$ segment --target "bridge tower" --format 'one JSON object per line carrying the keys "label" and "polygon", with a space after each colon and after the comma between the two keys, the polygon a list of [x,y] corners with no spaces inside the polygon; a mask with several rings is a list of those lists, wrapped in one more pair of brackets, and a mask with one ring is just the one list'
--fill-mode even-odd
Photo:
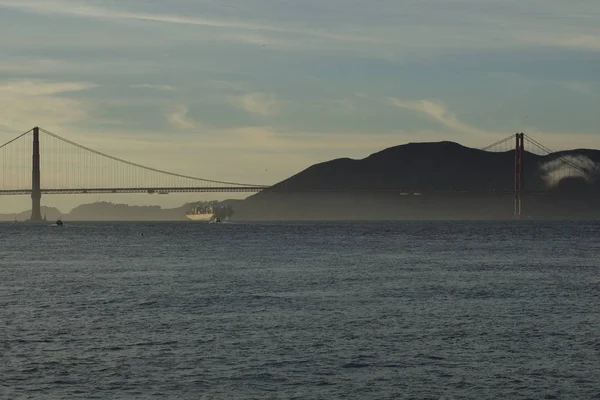
{"label": "bridge tower", "polygon": [[41,199],[40,166],[40,156],[39,133],[39,127],[33,127],[33,148],[32,189],[31,193],[32,203],[32,208],[31,221],[42,221],[41,210]]}
{"label": "bridge tower", "polygon": [[514,180],[514,216],[519,218],[522,214],[522,201],[524,186],[524,133],[517,133],[515,136],[515,157]]}

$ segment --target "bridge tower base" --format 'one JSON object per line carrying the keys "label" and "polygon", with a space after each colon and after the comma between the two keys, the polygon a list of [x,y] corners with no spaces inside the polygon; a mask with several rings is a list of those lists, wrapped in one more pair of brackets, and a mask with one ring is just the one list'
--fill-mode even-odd
{"label": "bridge tower base", "polygon": [[524,185],[524,164],[523,160],[524,154],[524,133],[517,133],[515,136],[515,158],[514,181],[514,215],[516,218],[520,218],[522,214],[523,193]]}
{"label": "bridge tower base", "polygon": [[39,129],[38,126],[33,129],[33,148],[32,189],[31,193],[32,207],[31,221],[42,221],[41,210],[40,165]]}

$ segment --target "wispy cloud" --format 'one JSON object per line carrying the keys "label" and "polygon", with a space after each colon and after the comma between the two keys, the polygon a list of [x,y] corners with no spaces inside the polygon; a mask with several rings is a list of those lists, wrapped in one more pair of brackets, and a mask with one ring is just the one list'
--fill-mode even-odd
{"label": "wispy cloud", "polygon": [[13,95],[36,96],[43,96],[56,94],[60,93],[81,91],[90,89],[99,86],[95,84],[84,82],[52,82],[37,80],[13,80],[0,82],[0,90],[1,92]]}
{"label": "wispy cloud", "polygon": [[135,85],[130,85],[131,88],[138,89],[148,89],[161,91],[166,92],[173,92],[178,90],[175,86],[167,85],[142,84],[133,84]]}
{"label": "wispy cloud", "polygon": [[[231,20],[212,19],[189,16],[185,16],[124,11],[94,6],[80,1],[76,3],[69,1],[46,0],[42,1],[0,0],[0,7],[11,8],[29,12],[45,14],[58,14],[97,18],[106,18],[134,20],[172,24],[191,25],[251,31],[262,31],[310,36],[339,41],[377,42],[374,38],[325,32],[316,30],[292,28],[266,24],[262,24]],[[245,41],[248,37],[239,37]]]}
{"label": "wispy cloud", "polygon": [[574,48],[592,51],[600,51],[600,35],[596,36],[592,35],[584,35],[580,36],[571,37],[566,39],[556,41],[555,44],[558,46]]}
{"label": "wispy cloud", "polygon": [[[586,34],[584,29],[580,34],[569,32],[564,32],[561,30],[550,30],[547,29],[539,31],[525,31],[523,35],[517,36],[520,43],[530,46],[552,47],[579,50],[591,52],[596,52],[600,51],[600,30],[595,34]],[[566,31],[581,31],[581,27],[574,26]]]}
{"label": "wispy cloud", "polygon": [[51,129],[67,124],[86,120],[90,116],[90,111],[83,101],[71,98],[65,95],[75,92],[88,90],[98,86],[92,83],[80,82],[51,82],[39,80],[0,81],[0,124],[8,130],[16,131],[37,125]]}
{"label": "wispy cloud", "polygon": [[235,92],[246,92],[247,88],[246,84],[242,82],[237,82],[218,80],[210,80],[199,84],[201,86],[205,86],[214,88],[222,90],[227,90]]}
{"label": "wispy cloud", "polygon": [[167,119],[172,126],[178,129],[184,130],[188,130],[195,129],[197,126],[195,122],[188,117],[189,108],[184,105],[180,105],[171,110],[167,114]]}
{"label": "wispy cloud", "polygon": [[429,100],[420,100],[416,101],[412,100],[403,100],[396,98],[391,99],[393,105],[400,108],[420,113],[439,123],[443,126],[457,133],[475,136],[489,136],[490,134],[494,135],[494,133],[474,127],[464,122],[460,121],[454,113],[450,112],[446,106],[442,103]]}
{"label": "wispy cloud", "polygon": [[583,82],[559,82],[558,84],[563,87],[569,90],[580,94],[589,96],[594,94],[594,92],[590,86],[590,85]]}
{"label": "wispy cloud", "polygon": [[[511,132],[506,132],[477,128],[461,120],[442,103],[429,100],[403,100],[392,97],[391,102],[397,107],[421,114],[437,122],[443,127],[461,135],[457,139],[464,145],[480,148],[490,144],[511,134]],[[600,136],[594,132],[579,133],[567,132],[554,132],[544,131],[531,126],[523,126],[521,130],[554,150],[580,148],[600,148]],[[414,136],[421,138],[421,134],[415,131]]]}
{"label": "wispy cloud", "polygon": [[234,42],[244,43],[259,46],[281,46],[285,45],[285,41],[272,37],[265,35],[259,34],[255,34],[242,33],[238,34],[230,34],[223,37],[224,38]]}
{"label": "wispy cloud", "polygon": [[64,61],[53,59],[34,59],[18,58],[16,59],[5,59],[0,64],[0,73],[7,74],[30,75],[37,75],[46,74],[58,71],[64,71],[67,67]]}
{"label": "wispy cloud", "polygon": [[[297,7],[291,3],[279,6],[276,13],[266,2],[246,2],[234,0],[221,5],[174,0],[162,6],[157,3],[151,7],[143,1],[97,2],[86,0],[0,0],[1,8],[45,15],[58,15],[119,21],[139,21],[151,23],[215,28],[218,35],[196,35],[194,41],[220,41],[271,47],[278,50],[295,51],[329,51],[366,54],[382,59],[411,61],[420,56],[465,50],[540,47],[572,48],[596,52],[600,50],[599,10],[594,0],[582,0],[581,10],[587,8],[587,12],[574,13],[567,2],[540,0],[520,1],[512,0],[479,2],[475,7],[472,0],[433,0],[408,4],[404,2],[380,1],[375,4],[337,0],[322,2],[310,2],[304,7]],[[174,43],[181,39],[176,33],[159,38],[162,43]],[[136,40],[150,47],[153,40],[137,36]],[[136,29],[141,24],[131,24]]]}
{"label": "wispy cloud", "polygon": [[341,108],[348,113],[354,112],[358,108],[360,104],[370,98],[366,93],[360,92],[355,92],[350,96],[348,96],[341,99],[337,99],[329,100],[326,102]]}
{"label": "wispy cloud", "polygon": [[244,95],[229,98],[229,103],[250,113],[262,116],[273,116],[278,114],[282,108],[281,103],[273,93],[267,93],[255,92]]}

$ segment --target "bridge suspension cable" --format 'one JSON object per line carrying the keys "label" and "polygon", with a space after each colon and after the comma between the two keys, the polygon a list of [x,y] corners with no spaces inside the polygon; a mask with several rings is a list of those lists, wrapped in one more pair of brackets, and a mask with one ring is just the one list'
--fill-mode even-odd
{"label": "bridge suspension cable", "polygon": [[480,150],[486,151],[492,148],[496,147],[505,143],[509,141],[514,141],[515,135],[514,137],[514,134],[507,137],[489,145],[482,148]]}
{"label": "bridge suspension cable", "polygon": [[32,160],[31,129],[17,136],[0,146],[0,165],[1,169],[0,178],[0,191],[15,191],[22,192],[31,190]]}
{"label": "bridge suspension cable", "polygon": [[[128,161],[93,149],[64,138],[47,130],[40,128],[40,132],[60,142],[84,151],[86,154],[76,156],[78,164],[94,164],[90,167],[95,167],[99,170],[109,170],[104,173],[104,179],[111,179],[119,181],[120,185],[114,185],[118,182],[109,182],[113,185],[105,183],[103,186],[109,186],[117,188],[127,181],[129,187],[131,188],[133,181],[140,181],[142,177],[146,182],[154,182],[151,184],[145,183],[147,187],[182,186],[182,181],[165,181],[164,177],[180,178],[184,180],[187,186],[194,183],[221,187],[225,186],[230,187],[234,187],[240,190],[244,188],[251,189],[260,189],[265,187],[257,184],[249,184],[207,179],[171,172]],[[114,165],[109,165],[104,161],[108,160],[126,167],[132,167],[125,170],[119,168]],[[60,149],[58,144],[54,144],[52,153],[58,149],[60,152],[65,153],[64,149]],[[92,160],[90,155],[99,156],[101,160],[96,159]],[[151,176],[147,173],[153,173],[158,175]],[[51,153],[50,158],[55,157]],[[100,173],[95,170],[95,174]],[[94,178],[99,177],[96,174]],[[62,160],[55,160],[59,162]]]}
{"label": "bridge suspension cable", "polygon": [[33,129],[31,129],[21,134],[7,142],[1,145],[0,144],[0,149],[1,149],[16,141],[26,135],[32,132]]}

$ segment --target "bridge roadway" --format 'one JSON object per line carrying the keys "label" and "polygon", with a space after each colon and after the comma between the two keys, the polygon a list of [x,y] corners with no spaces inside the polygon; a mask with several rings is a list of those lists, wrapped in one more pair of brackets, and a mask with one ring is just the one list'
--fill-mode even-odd
{"label": "bridge roadway", "polygon": [[[206,192],[250,192],[254,193],[269,189],[271,186],[257,186],[227,187],[224,186],[220,187],[181,187],[177,188],[173,187],[137,188],[82,188],[60,189],[41,189],[41,194],[134,194],[138,193],[143,194],[195,193]],[[282,188],[277,188],[272,192],[281,193],[387,193],[392,194],[396,193],[400,196],[446,196],[469,195],[489,196],[500,195],[515,195],[515,190],[491,190],[483,191],[461,190],[428,190],[385,188],[354,188],[352,189],[342,188],[290,189]],[[0,190],[0,195],[31,195],[32,189],[12,189],[10,190]],[[523,195],[547,195],[546,191],[536,190],[538,191],[524,191],[520,193]]]}
{"label": "bridge roadway", "polygon": [[[259,192],[269,187],[260,187],[182,187],[178,188],[168,187],[162,188],[158,187],[154,188],[83,188],[61,189],[41,189],[41,194],[119,194],[130,193],[157,194],[180,193],[207,192]],[[10,190],[0,190],[0,195],[27,195],[32,193],[31,189],[14,189]]]}

